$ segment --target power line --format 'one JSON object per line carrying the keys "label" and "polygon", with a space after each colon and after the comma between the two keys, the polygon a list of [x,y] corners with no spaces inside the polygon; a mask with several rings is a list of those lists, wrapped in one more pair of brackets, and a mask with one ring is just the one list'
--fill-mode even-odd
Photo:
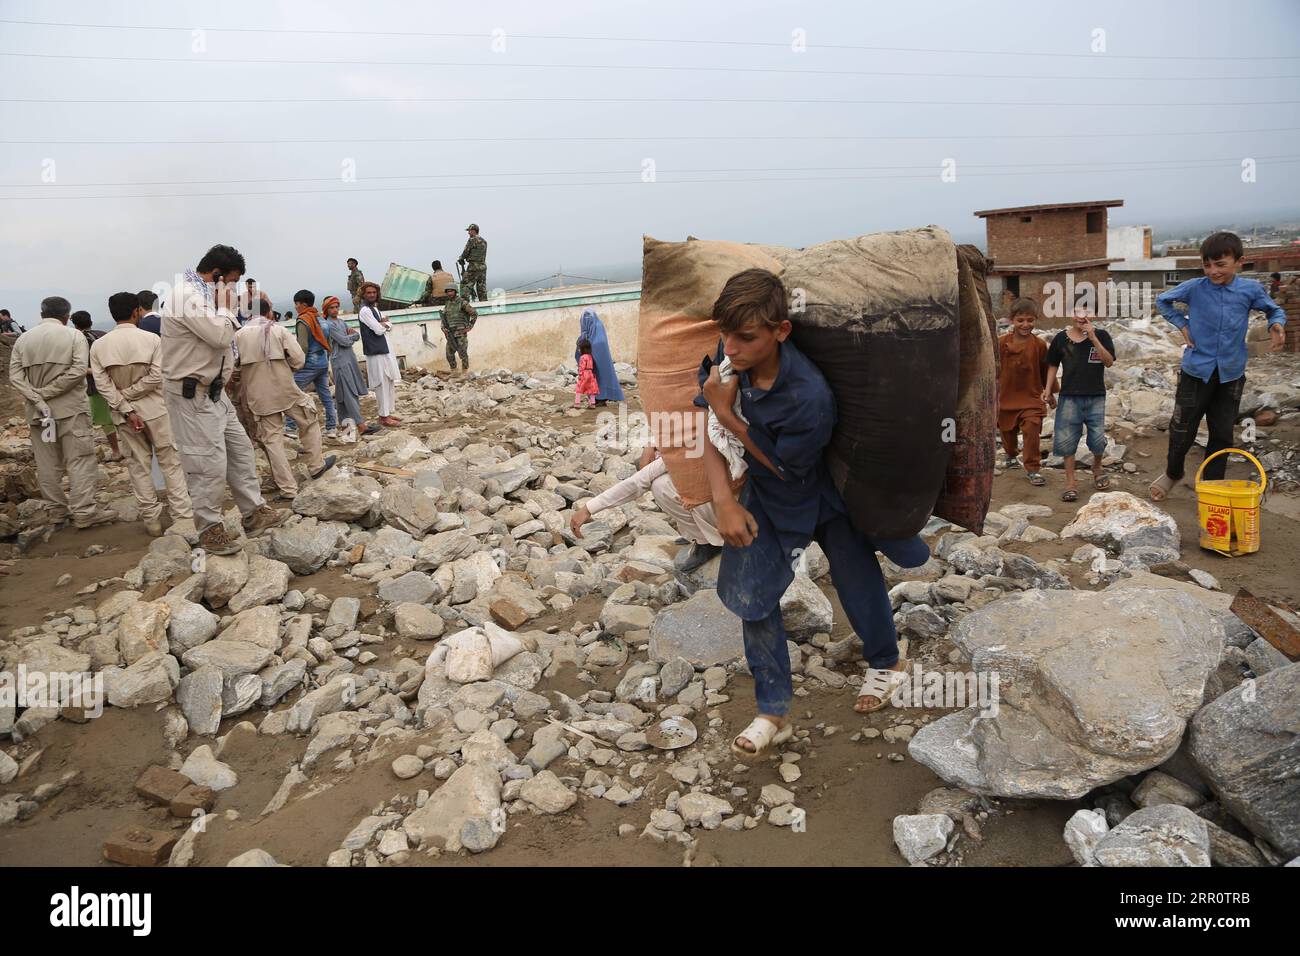
{"label": "power line", "polygon": [[73,54],[58,54],[0,51],[0,56],[24,58],[115,62],[262,65],[296,65],[337,67],[360,66],[409,66],[463,68],[510,68],[727,73],[826,76],[899,77],[1006,79],[1027,80],[1096,80],[1135,82],[1158,81],[1163,82],[1221,80],[1251,81],[1281,79],[1300,79],[1300,74],[1266,75],[1197,75],[1106,76],[1074,74],[1059,75],[871,70],[786,69],[759,67],[742,67],[519,62],[496,59],[476,62],[416,60],[296,59],[210,57],[206,55],[185,57],[149,57]]}
{"label": "power line", "polygon": [[[200,105],[237,104],[241,105],[443,103],[475,104],[482,103],[668,103],[681,105],[696,104],[757,104],[924,106],[946,106],[1075,108],[1182,107],[1222,107],[1222,101],[1192,102],[1108,102],[993,101],[985,99],[964,101],[929,100],[702,97],[619,97],[367,97],[271,98],[190,98],[184,99],[150,98],[129,99],[119,98],[33,98],[11,97],[0,98],[0,103],[15,103],[53,105]],[[1270,106],[1300,104],[1300,100],[1271,100]]]}
{"label": "power line", "polygon": [[[791,135],[676,135],[594,136],[576,132],[558,136],[363,138],[355,136],[339,138],[165,140],[90,140],[8,139],[0,140],[0,145],[103,145],[107,146],[178,145],[226,146],[233,145],[284,145],[301,146],[307,144],[362,143],[369,145],[448,143],[632,142],[769,141],[790,143]],[[799,132],[798,141],[913,141],[1022,140],[1085,138],[1089,139],[1207,135],[1233,136],[1251,134],[1300,132],[1300,127],[1213,130],[1186,130],[1098,131],[1051,133],[1002,134],[998,133],[917,135],[911,134],[827,135]]]}
{"label": "power line", "polygon": [[[493,34],[448,32],[336,30],[281,28],[166,26],[43,21],[5,18],[0,21],[5,24],[65,28],[157,31],[193,34],[195,30],[210,33],[337,36],[347,38],[370,37],[389,37],[431,39],[458,39],[493,40]],[[1063,58],[1208,61],[1300,60],[1300,55],[1270,56],[1252,54],[1236,55],[1172,55],[1096,53],[903,47],[834,43],[810,43],[807,48],[858,51],[955,55],[1017,56]],[[675,37],[597,36],[515,33],[506,31],[501,35],[507,38],[547,41],[611,43],[619,42],[676,45],[749,47],[791,49],[792,41],[731,40]]]}
{"label": "power line", "polygon": [[[261,197],[296,195],[340,195],[362,193],[492,189],[571,188],[609,186],[633,186],[641,188],[650,185],[772,183],[777,182],[829,182],[882,180],[891,181],[920,180],[935,181],[935,173],[925,175],[875,176],[780,177],[709,179],[657,179],[651,183],[636,181],[459,184],[389,187],[346,186],[342,188],[194,193],[166,193],[131,195],[66,196],[47,195],[43,196],[0,197],[0,202],[40,201],[44,202],[128,199]],[[971,173],[962,174],[962,178],[1046,175],[1092,175],[1098,170],[1059,170]],[[1103,170],[1108,173],[1145,172],[1164,172],[1204,169],[1222,169],[1223,165],[1216,163],[1170,167],[1141,167]],[[1300,160],[1286,160],[1283,164],[1296,163]]]}
{"label": "power line", "polygon": [[[282,183],[341,182],[339,174],[327,176],[307,177],[273,177],[219,180],[181,180],[67,183],[0,183],[0,188],[64,189],[194,185],[244,185],[260,183]],[[1037,163],[960,163],[962,169],[1018,170],[1028,168],[1064,169],[1070,167],[1088,167],[1084,171],[1100,171],[1110,167],[1126,167],[1179,168],[1188,163],[1206,164],[1239,163],[1243,157],[1221,157],[1126,160],[1113,162],[1080,160],[1069,162]],[[685,174],[830,172],[893,170],[933,170],[936,164],[930,163],[842,166],[662,168],[658,171],[676,175]],[[505,171],[367,175],[359,178],[368,181],[386,181],[415,179],[484,178],[533,176],[640,175],[640,169],[619,169],[593,170],[532,170],[520,172]],[[1252,156],[1258,162],[1300,160],[1300,154]]]}

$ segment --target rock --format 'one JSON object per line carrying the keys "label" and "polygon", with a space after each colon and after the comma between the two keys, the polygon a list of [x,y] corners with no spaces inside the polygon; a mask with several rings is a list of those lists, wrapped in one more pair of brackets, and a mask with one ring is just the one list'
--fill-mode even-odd
{"label": "rock", "polygon": [[534,477],[530,456],[525,452],[504,461],[478,470],[478,476],[485,480],[496,480],[499,484],[503,495],[515,491]]}
{"label": "rock", "polygon": [[287,565],[295,575],[307,575],[316,572],[335,554],[346,531],[346,525],[308,518],[291,526],[274,528],[269,534],[270,556]]}
{"label": "rock", "polygon": [[1105,812],[1080,809],[1067,821],[1064,831],[1064,838],[1079,866],[1097,866],[1094,853],[1098,843],[1109,830]]}
{"label": "rock", "polygon": [[223,680],[222,707],[222,718],[234,716],[245,712],[260,700],[263,692],[262,678],[255,674],[247,674]]}
{"label": "rock", "polygon": [[192,732],[202,736],[211,736],[217,733],[222,715],[223,705],[223,675],[220,669],[211,665],[204,665],[193,670],[180,680],[176,690],[176,700]]}
{"label": "rock", "polygon": [[251,608],[236,615],[222,633],[221,640],[252,644],[265,649],[273,653],[279,650],[281,645],[280,628],[280,613],[277,607],[264,605]]}
{"label": "rock", "polygon": [[409,485],[397,482],[383,489],[379,502],[381,513],[388,524],[416,536],[422,536],[434,526],[439,517],[436,499]]}
{"label": "rock", "polygon": [[439,593],[439,587],[428,574],[417,571],[412,571],[385,582],[378,588],[378,595],[381,601],[390,604],[402,604],[406,603],[421,604],[434,600]]}
{"label": "rock", "polygon": [[912,864],[929,859],[944,849],[954,828],[953,820],[945,814],[897,815],[893,821],[893,834],[895,842],[905,859]]}
{"label": "rock", "polygon": [[1209,837],[1206,822],[1186,807],[1168,804],[1137,810],[1103,837],[1095,846],[1094,857],[1098,864],[1108,867],[1183,866],[1210,867]]}
{"label": "rock", "polygon": [[259,671],[270,661],[272,654],[267,648],[249,643],[216,639],[186,651],[182,659],[185,665],[193,670],[210,665],[217,668],[226,678]]}
{"label": "rock", "polygon": [[615,636],[620,636],[630,631],[650,629],[655,622],[656,618],[654,611],[642,605],[615,603],[609,600],[601,611],[600,624],[605,631]]}
{"label": "rock", "polygon": [[785,804],[793,804],[795,800],[794,793],[776,784],[768,784],[762,788],[759,802],[770,809]]}
{"label": "rock", "polygon": [[391,768],[395,776],[403,780],[411,779],[421,773],[424,768],[424,763],[419,757],[412,755],[404,755],[395,759],[392,763]]}
{"label": "rock", "polygon": [[459,530],[450,530],[426,537],[421,543],[415,555],[416,570],[434,570],[445,564],[478,551],[479,545],[475,538]]}
{"label": "rock", "polygon": [[1130,552],[1140,553],[1146,565],[1179,558],[1180,552],[1180,539],[1177,525],[1173,518],[1153,504],[1125,492],[1102,492],[1093,494],[1087,503],[1080,508],[1075,517],[1060,533],[1063,538],[1077,537],[1096,545],[1111,548],[1123,557]]}
{"label": "rock", "polygon": [[780,607],[785,628],[793,639],[807,638],[817,633],[830,633],[833,623],[833,609],[829,599],[807,575],[797,573],[780,599]]}
{"label": "rock", "polygon": [[961,619],[953,631],[954,642],[976,672],[1000,675],[996,713],[977,719],[978,706],[948,715],[923,727],[909,744],[908,753],[949,782],[978,793],[1010,797],[1078,798],[1096,787],[1162,764],[1177,749],[1187,722],[1200,706],[1208,679],[1222,655],[1222,626],[1203,606],[1185,594],[1163,590],[1100,592],[1033,590],[1007,596]]}
{"label": "rock", "polygon": [[231,859],[225,866],[229,867],[277,867],[282,866],[267,851],[255,847]]}
{"label": "rock", "polygon": [[1188,571],[1189,576],[1200,586],[1209,590],[1217,591],[1221,590],[1218,580],[1208,572],[1198,569],[1193,568]]}
{"label": "rock", "polygon": [[354,712],[335,712],[321,716],[315,723],[315,734],[309,742],[302,759],[302,767],[306,769],[312,766],[325,754],[333,750],[349,745],[361,730],[364,718],[361,714]]}
{"label": "rock", "polygon": [[649,647],[649,657],[651,661],[666,662],[678,657],[683,658],[695,667],[704,667],[726,663],[744,657],[744,650],[740,619],[724,607],[715,590],[702,589],[686,601],[663,609],[654,620]]}
{"label": "rock", "polygon": [[381,489],[378,481],[367,476],[354,474],[347,478],[338,477],[336,472],[331,472],[321,480],[310,482],[300,489],[293,503],[293,510],[300,515],[316,517],[323,520],[353,522],[365,516],[379,502]]}
{"label": "rock", "polygon": [[[451,853],[462,848],[461,832],[465,822],[476,819],[491,821],[499,817],[501,790],[500,776],[491,766],[481,763],[467,763],[456,770],[430,797],[428,801],[405,819],[403,829],[410,840],[418,846],[423,843],[440,846]],[[490,835],[498,836],[497,827],[490,827]],[[482,849],[495,845],[495,839],[491,839]]]}
{"label": "rock", "polygon": [[694,677],[695,673],[694,667],[685,658],[675,657],[664,665],[659,672],[660,692],[664,698],[673,698],[684,689]]}
{"label": "rock", "polygon": [[1149,807],[1165,804],[1175,804],[1193,809],[1206,801],[1198,791],[1179,780],[1158,770],[1152,770],[1142,781],[1131,795],[1132,802],[1141,808]]}
{"label": "rock", "polygon": [[695,826],[703,825],[707,827],[709,822],[715,821],[714,826],[719,824],[723,816],[730,815],[733,811],[732,805],[719,797],[699,792],[691,792],[684,795],[678,800],[676,811],[688,825]]}
{"label": "rock", "polygon": [[481,763],[491,767],[498,772],[517,762],[516,758],[501,739],[489,729],[483,729],[473,733],[461,746],[461,755],[465,764]]}
{"label": "rock", "polygon": [[291,573],[287,564],[255,554],[248,557],[249,576],[248,583],[233,597],[229,600],[230,611],[237,613],[250,608],[280,601],[287,591]]}
{"label": "rock", "polygon": [[169,649],[172,654],[180,659],[187,650],[205,643],[217,634],[220,618],[199,604],[182,598],[173,598],[169,596],[161,600],[171,608],[167,631]]}
{"label": "rock", "polygon": [[171,655],[161,651],[155,651],[145,655],[124,670],[112,666],[102,671],[106,700],[114,707],[129,708],[170,699],[173,691],[180,681],[179,664]]}
{"label": "rock", "polygon": [[204,588],[204,599],[213,609],[224,606],[247,584],[249,577],[248,555],[245,551],[231,556],[205,556],[203,560]]}
{"label": "rock", "polygon": [[238,776],[230,767],[217,760],[208,745],[201,745],[195,749],[183,763],[180,772],[194,783],[218,792],[237,786]]}
{"label": "rock", "polygon": [[1189,754],[1223,806],[1244,825],[1288,857],[1300,854],[1300,777],[1295,772],[1300,744],[1300,663],[1292,663],[1238,686],[1200,710],[1192,722],[1189,739]]}
{"label": "rock", "polygon": [[359,599],[352,597],[340,597],[332,600],[325,622],[325,628],[337,627],[345,631],[351,631],[356,627],[359,617],[361,607]]}
{"label": "rock", "polygon": [[424,640],[434,640],[444,633],[445,625],[443,619],[429,608],[420,604],[404,603],[397,606],[394,612],[394,625],[399,636],[405,639]]}
{"label": "rock", "polygon": [[306,662],[300,658],[295,658],[279,665],[273,665],[258,674],[262,682],[260,705],[265,708],[271,707],[293,689],[303,684],[306,671]]}
{"label": "rock", "polygon": [[389,565],[398,557],[413,557],[419,549],[419,545],[410,533],[391,527],[385,526],[376,531],[369,542],[365,543],[364,556],[366,561]]}
{"label": "rock", "polygon": [[562,784],[550,770],[542,770],[524,783],[520,790],[520,798],[530,805],[547,814],[559,813],[572,807],[577,801],[577,795]]}
{"label": "rock", "polygon": [[172,610],[166,603],[141,601],[133,604],[123,613],[118,623],[117,637],[119,649],[127,665],[131,665],[149,653],[168,650],[168,625]]}

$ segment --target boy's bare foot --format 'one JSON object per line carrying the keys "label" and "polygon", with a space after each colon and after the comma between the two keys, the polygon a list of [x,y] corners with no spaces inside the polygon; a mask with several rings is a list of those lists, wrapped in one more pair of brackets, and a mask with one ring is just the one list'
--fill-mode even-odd
{"label": "boy's bare foot", "polygon": [[[887,690],[880,688],[885,697],[870,692],[860,693],[853,709],[860,714],[867,714],[880,709],[885,705],[892,691],[892,686]],[[892,667],[877,669],[899,673],[904,672],[908,662],[901,658]],[[862,690],[867,690],[865,683]]]}

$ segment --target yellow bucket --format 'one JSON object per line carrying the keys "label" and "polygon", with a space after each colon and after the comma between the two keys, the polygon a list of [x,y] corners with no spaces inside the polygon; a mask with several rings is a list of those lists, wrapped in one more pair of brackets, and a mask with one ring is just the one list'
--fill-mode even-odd
{"label": "yellow bucket", "polygon": [[[1262,464],[1251,453],[1235,448],[1225,448],[1207,457],[1198,470],[1194,481],[1197,498],[1200,528],[1200,547],[1227,555],[1236,556],[1257,552],[1261,546],[1260,504],[1267,487],[1267,478]],[[1219,479],[1202,481],[1201,475],[1210,461],[1219,456],[1234,453],[1239,454],[1252,461],[1260,475],[1260,481]]]}

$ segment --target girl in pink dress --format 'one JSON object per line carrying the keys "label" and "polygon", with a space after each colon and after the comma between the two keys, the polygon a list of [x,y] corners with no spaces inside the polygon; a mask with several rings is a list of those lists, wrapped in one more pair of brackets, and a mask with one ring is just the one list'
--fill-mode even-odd
{"label": "girl in pink dress", "polygon": [[581,407],[583,395],[590,399],[590,407],[595,407],[596,397],[600,390],[599,383],[596,376],[591,344],[586,338],[579,340],[578,347],[581,354],[578,366],[578,377],[575,388],[574,408]]}

